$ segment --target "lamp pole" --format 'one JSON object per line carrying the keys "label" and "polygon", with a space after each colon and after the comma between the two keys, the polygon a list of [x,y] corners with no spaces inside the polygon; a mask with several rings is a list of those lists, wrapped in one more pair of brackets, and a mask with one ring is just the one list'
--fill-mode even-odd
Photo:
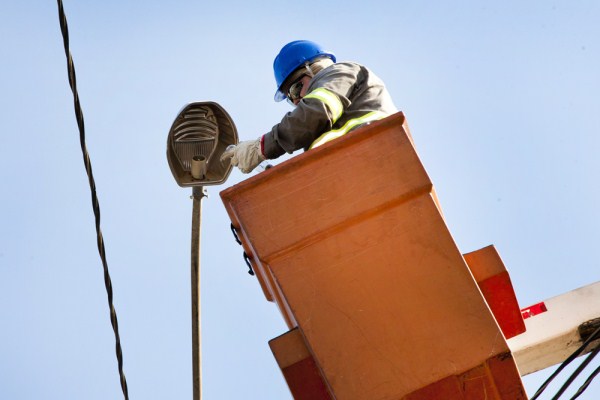
{"label": "lamp pole", "polygon": [[172,173],[178,185],[182,187],[192,187],[193,191],[191,197],[193,201],[191,247],[192,364],[193,392],[193,400],[201,400],[201,279],[200,260],[201,224],[201,200],[207,196],[205,186],[223,184],[231,172],[232,165],[220,163],[220,156],[228,146],[239,143],[235,125],[228,113],[217,103],[211,101],[190,103],[183,107],[173,122],[167,138],[167,159]]}
{"label": "lamp pole", "polygon": [[206,190],[201,186],[194,186],[192,194],[193,205],[192,216],[191,261],[191,271],[192,323],[192,359],[193,367],[192,371],[193,375],[193,400],[201,400],[201,301],[201,296],[200,292],[201,286],[200,253],[201,233],[201,205],[203,197],[206,197]]}

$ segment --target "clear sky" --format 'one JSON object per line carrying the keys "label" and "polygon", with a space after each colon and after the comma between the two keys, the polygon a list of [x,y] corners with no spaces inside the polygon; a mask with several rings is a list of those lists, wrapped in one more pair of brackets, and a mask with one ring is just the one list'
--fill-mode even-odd
{"label": "clear sky", "polygon": [[[165,156],[167,134],[174,117],[186,103],[199,100],[217,101],[232,115],[242,140],[254,139],[272,127],[290,107],[273,101],[272,59],[284,43],[299,38],[316,40],[336,53],[339,60],[360,61],[385,80],[398,108],[405,112],[422,161],[436,186],[449,227],[463,254],[494,243],[508,268],[522,307],[600,280],[598,251],[600,214],[600,136],[600,4],[596,1],[411,2],[401,1],[327,1],[316,3],[281,1],[64,1],[91,157],[102,213],[102,226],[113,285],[131,399],[191,399],[190,271],[191,190],[178,187],[172,177]],[[3,185],[0,212],[0,399],[122,399],[101,266],[97,251],[90,195],[82,160],[55,1],[6,2],[0,14],[0,178]],[[218,193],[246,177],[235,170],[224,186],[209,188],[209,198],[204,201],[202,231],[203,394],[206,399],[291,399],[289,392],[266,343],[287,330],[275,305],[266,301],[256,280],[248,275]],[[524,379],[530,395],[551,370]],[[600,382],[595,382],[583,398],[600,399]]]}

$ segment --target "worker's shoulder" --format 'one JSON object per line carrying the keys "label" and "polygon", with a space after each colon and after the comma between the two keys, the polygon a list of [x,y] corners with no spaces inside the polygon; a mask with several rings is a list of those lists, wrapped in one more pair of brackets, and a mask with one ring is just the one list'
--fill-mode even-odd
{"label": "worker's shoulder", "polygon": [[361,71],[366,70],[366,67],[358,63],[350,61],[345,61],[341,62],[337,62],[329,66],[318,72],[315,76],[316,80],[332,78],[347,77],[356,77]]}
{"label": "worker's shoulder", "polygon": [[331,69],[360,69],[367,68],[361,64],[357,62],[351,61],[340,61],[342,62],[337,62],[325,69],[333,68]]}

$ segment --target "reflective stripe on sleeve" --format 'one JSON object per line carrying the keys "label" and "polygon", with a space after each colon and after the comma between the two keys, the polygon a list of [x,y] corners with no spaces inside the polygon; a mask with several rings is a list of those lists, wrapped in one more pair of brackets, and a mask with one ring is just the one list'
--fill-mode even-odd
{"label": "reflective stripe on sleeve", "polygon": [[386,117],[388,115],[379,111],[374,111],[369,113],[368,113],[361,117],[352,119],[346,122],[344,126],[338,129],[332,130],[325,133],[320,136],[313,142],[309,148],[312,149],[317,147],[332,140],[336,139],[344,135],[357,126],[365,123],[375,121]]}
{"label": "reflective stripe on sleeve", "polygon": [[330,111],[332,115],[332,125],[339,119],[343,112],[343,106],[337,95],[330,91],[324,88],[317,88],[304,97],[304,99],[314,98],[321,101],[327,106]]}

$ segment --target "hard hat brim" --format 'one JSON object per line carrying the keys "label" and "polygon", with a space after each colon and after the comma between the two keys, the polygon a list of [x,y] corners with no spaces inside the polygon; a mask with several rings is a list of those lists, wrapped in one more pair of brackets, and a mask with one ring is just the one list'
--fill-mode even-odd
{"label": "hard hat brim", "polygon": [[274,101],[276,102],[280,102],[286,99],[286,96],[281,90],[277,89],[274,96]]}

